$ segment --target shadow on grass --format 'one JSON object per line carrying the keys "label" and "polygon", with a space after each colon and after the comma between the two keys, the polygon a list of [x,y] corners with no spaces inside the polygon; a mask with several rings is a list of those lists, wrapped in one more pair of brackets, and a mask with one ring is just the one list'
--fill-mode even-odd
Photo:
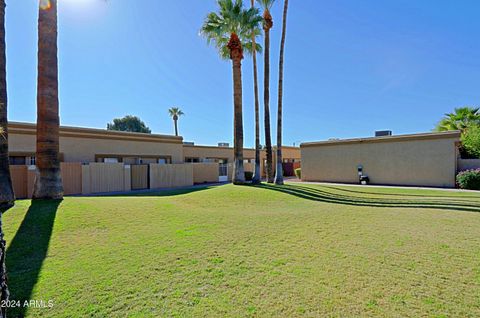
{"label": "shadow on grass", "polygon": [[155,197],[172,196],[183,195],[211,189],[222,185],[224,184],[219,184],[221,185],[198,186],[186,188],[176,189],[154,190],[143,190],[125,193],[117,194],[113,194],[109,195],[108,193],[103,195],[102,194],[96,195],[91,196],[97,196],[128,197]]}
{"label": "shadow on grass", "polygon": [[[376,192],[367,191],[363,191],[368,188],[359,190],[349,189],[334,186],[326,185],[322,185],[322,187],[340,191],[353,193],[377,195],[385,196],[389,196],[412,197],[425,197],[428,196],[423,194],[401,193]],[[440,194],[431,194],[427,195],[430,197],[453,198],[470,198],[473,196],[468,196],[448,195],[448,192],[444,192]],[[412,189],[406,188],[401,191],[416,191]],[[435,189],[431,189],[425,188],[426,189],[421,191],[435,191]],[[396,188],[392,188],[392,190],[394,189]],[[480,195],[479,198],[480,200]]]}
{"label": "shadow on grass", "polygon": [[[56,214],[61,201],[32,201],[32,202],[23,220],[9,246],[7,252],[6,262],[10,295],[11,300],[23,302],[31,299],[33,289],[38,280],[44,259],[46,258]],[[27,308],[20,307],[8,309],[8,317],[24,317]]]}
{"label": "shadow on grass", "polygon": [[280,192],[309,200],[337,204],[357,206],[379,207],[398,208],[420,208],[454,210],[472,212],[480,212],[480,201],[462,200],[453,200],[447,197],[445,200],[433,199],[429,196],[424,196],[425,200],[418,197],[412,199],[407,197],[404,199],[396,199],[380,198],[350,195],[341,194],[333,192],[331,188],[327,187],[321,187],[317,188],[297,185],[289,185],[279,186],[267,184],[262,184],[254,187]]}

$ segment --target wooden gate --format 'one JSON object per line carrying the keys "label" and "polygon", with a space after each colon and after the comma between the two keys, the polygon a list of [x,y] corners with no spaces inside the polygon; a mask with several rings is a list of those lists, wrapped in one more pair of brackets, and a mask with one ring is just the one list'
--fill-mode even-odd
{"label": "wooden gate", "polygon": [[149,165],[131,165],[131,189],[134,190],[139,190],[148,189],[149,187]]}
{"label": "wooden gate", "polygon": [[27,166],[23,165],[12,165],[11,167],[10,165],[10,170],[14,192],[17,199],[24,199],[28,197],[28,173]]}

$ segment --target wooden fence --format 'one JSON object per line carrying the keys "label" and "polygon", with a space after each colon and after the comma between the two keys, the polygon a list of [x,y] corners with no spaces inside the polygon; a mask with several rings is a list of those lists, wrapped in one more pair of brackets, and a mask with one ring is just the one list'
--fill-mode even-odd
{"label": "wooden fence", "polygon": [[[219,182],[219,167],[218,163],[172,164],[126,165],[122,163],[92,163],[85,165],[78,163],[61,163],[62,178],[65,195],[89,194],[115,192],[127,192],[132,190],[168,188],[191,186],[195,184]],[[36,172],[35,166],[11,166],[10,168],[15,195],[19,199],[31,198],[32,196]],[[231,174],[231,165],[229,165],[229,174]]]}
{"label": "wooden fence", "polygon": [[150,164],[150,189],[169,188],[181,187],[186,186],[193,186],[193,164]]}
{"label": "wooden fence", "polygon": [[83,179],[82,188],[82,194],[99,193],[116,192],[131,191],[131,177],[130,166],[122,163],[91,163],[88,165],[82,165],[82,172]]}
{"label": "wooden fence", "polygon": [[[34,183],[36,176],[36,170],[35,166],[30,166],[18,165],[20,166],[11,165],[10,169],[15,196],[19,199],[31,198],[33,194]],[[61,172],[64,191],[64,195],[74,195],[82,193],[82,167],[80,163],[61,163]]]}
{"label": "wooden fence", "polygon": [[219,163],[193,163],[193,181],[195,184],[208,183],[214,183],[219,181]]}

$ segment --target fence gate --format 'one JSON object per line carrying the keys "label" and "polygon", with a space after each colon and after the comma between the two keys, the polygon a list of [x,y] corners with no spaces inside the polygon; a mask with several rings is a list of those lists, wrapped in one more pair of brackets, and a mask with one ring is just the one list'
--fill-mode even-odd
{"label": "fence gate", "polygon": [[149,187],[149,165],[131,165],[131,189],[134,190],[139,190],[148,189]]}

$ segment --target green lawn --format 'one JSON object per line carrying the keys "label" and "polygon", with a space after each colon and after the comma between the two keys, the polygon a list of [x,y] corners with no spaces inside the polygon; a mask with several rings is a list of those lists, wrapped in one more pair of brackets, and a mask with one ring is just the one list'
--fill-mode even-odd
{"label": "green lawn", "polygon": [[432,317],[480,317],[480,194],[454,192],[291,184],[286,186],[236,187],[230,185],[193,191],[186,190],[130,197],[68,198],[59,204],[21,201],[3,217],[8,245],[7,262],[12,299],[54,300],[53,309],[10,310],[10,317],[25,315],[29,317],[288,317],[357,317],[361,316]]}

